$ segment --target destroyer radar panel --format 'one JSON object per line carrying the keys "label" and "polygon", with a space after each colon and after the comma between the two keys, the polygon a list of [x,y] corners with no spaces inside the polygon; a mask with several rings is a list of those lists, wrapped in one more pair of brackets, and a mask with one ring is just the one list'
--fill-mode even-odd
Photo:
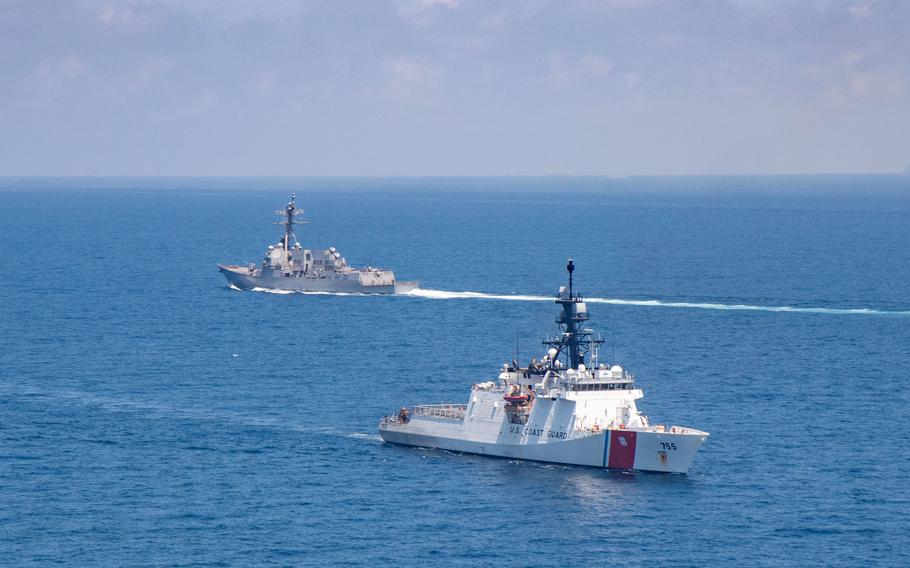
{"label": "destroyer radar panel", "polygon": [[370,294],[391,294],[408,292],[418,287],[418,282],[399,282],[391,270],[373,267],[355,268],[348,265],[346,260],[335,247],[324,249],[306,249],[297,241],[293,226],[307,223],[299,218],[304,211],[296,206],[296,195],[292,193],[290,201],[283,210],[275,211],[280,218],[275,224],[283,227],[283,236],[279,242],[268,247],[261,264],[235,265],[218,264],[218,268],[232,286],[242,290],[265,289],[307,292],[359,293]]}

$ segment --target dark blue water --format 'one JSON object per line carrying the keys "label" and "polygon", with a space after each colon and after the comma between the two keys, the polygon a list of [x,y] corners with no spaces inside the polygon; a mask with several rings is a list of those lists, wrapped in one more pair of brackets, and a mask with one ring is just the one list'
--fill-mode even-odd
{"label": "dark blue water", "polygon": [[[908,464],[910,347],[910,189],[906,178],[599,180],[548,180],[303,181],[181,180],[5,182],[0,202],[0,563],[10,565],[323,565],[328,564],[557,565],[908,565]],[[634,372],[646,395],[639,407],[655,421],[692,426],[712,433],[688,476],[622,473],[466,456],[383,445],[375,431],[380,416],[404,404],[465,401],[471,383],[491,377],[518,345],[524,359],[540,352],[539,337],[553,331],[554,306],[546,301],[267,294],[229,290],[215,268],[218,261],[254,261],[277,234],[268,222],[295,185],[311,220],[302,240],[340,247],[352,264],[386,265],[436,291],[548,295],[562,283],[566,256],[575,255],[577,284],[590,297],[633,301],[628,305],[592,304],[593,325],[615,340],[615,359]],[[684,303],[684,307],[636,304],[642,300]],[[802,309],[760,311],[749,306]]]}

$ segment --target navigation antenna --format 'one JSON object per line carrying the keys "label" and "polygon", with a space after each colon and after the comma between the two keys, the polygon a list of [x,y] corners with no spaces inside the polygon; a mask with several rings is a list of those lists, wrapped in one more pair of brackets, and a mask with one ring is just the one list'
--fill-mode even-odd
{"label": "navigation antenna", "polygon": [[611,368],[615,363],[616,359],[615,358],[615,331],[614,318],[611,313],[611,321],[610,325],[611,333],[611,344],[612,342],[611,350],[612,348],[611,355]]}
{"label": "navigation antenna", "polygon": [[573,279],[574,265],[573,258],[570,257],[568,260],[567,269],[569,276],[569,299],[573,298]]}
{"label": "navigation antenna", "polygon": [[519,343],[520,332],[516,332],[516,356],[515,360],[516,364],[516,370],[520,369]]}

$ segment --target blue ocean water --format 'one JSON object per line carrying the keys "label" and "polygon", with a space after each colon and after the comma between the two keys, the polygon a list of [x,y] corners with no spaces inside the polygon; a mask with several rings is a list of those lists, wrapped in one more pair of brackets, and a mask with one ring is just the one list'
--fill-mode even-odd
{"label": "blue ocean water", "polygon": [[[841,178],[353,180],[5,180],[0,186],[0,254],[0,565],[373,565],[404,564],[552,566],[557,565],[909,565],[907,424],[910,417],[910,179],[898,176]],[[379,417],[405,404],[465,401],[471,383],[491,378],[517,347],[523,360],[542,353],[539,339],[554,330],[555,306],[545,299],[563,283],[566,257],[575,256],[577,286],[591,299],[592,325],[610,339],[614,359],[635,373],[646,394],[639,407],[656,423],[682,424],[712,432],[687,476],[615,472],[477,457],[383,445],[376,432]],[[422,296],[380,297],[256,293],[230,290],[214,266],[221,261],[255,262],[278,233],[268,222],[295,188],[311,221],[300,236],[305,243],[338,246],[352,263],[391,266],[400,278],[421,280]]]}

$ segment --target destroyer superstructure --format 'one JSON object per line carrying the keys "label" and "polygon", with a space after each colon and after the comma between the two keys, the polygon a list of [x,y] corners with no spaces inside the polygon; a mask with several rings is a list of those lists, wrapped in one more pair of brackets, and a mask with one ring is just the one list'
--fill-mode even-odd
{"label": "destroyer superstructure", "polygon": [[283,237],[277,244],[269,246],[260,265],[217,265],[232,286],[246,290],[259,288],[264,289],[309,292],[329,292],[387,294],[407,292],[417,287],[418,282],[398,282],[392,270],[372,267],[356,268],[348,266],[347,261],[335,247],[324,249],[306,249],[297,241],[293,226],[307,223],[299,218],[304,211],[296,206],[296,195],[292,193],[290,201],[284,210],[275,211],[281,217],[275,224],[284,227]]}
{"label": "destroyer superstructure", "polygon": [[639,412],[635,402],[644,395],[635,385],[635,377],[616,364],[608,365],[599,361],[598,347],[603,343],[584,324],[588,319],[587,304],[573,290],[574,262],[570,259],[568,265],[569,285],[560,289],[556,302],[562,308],[556,320],[560,327],[560,334],[544,341],[547,351],[540,362],[533,358],[526,368],[515,363],[503,365],[497,380],[473,385],[468,403],[404,407],[395,414],[382,418],[379,428],[383,440],[390,443],[528,460],[609,468],[686,473],[696,453],[708,436],[707,432],[679,426],[652,425],[646,416]]}

